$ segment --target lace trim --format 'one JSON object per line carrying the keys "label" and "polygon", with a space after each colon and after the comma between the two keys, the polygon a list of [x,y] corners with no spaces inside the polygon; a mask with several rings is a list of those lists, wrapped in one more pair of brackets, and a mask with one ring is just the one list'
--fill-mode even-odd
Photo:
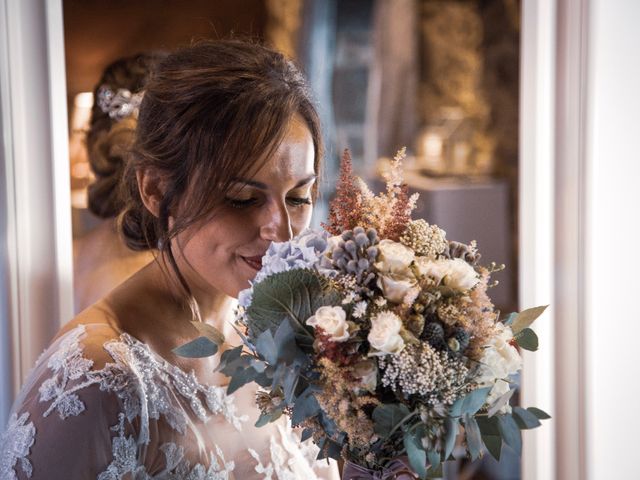
{"label": "lace trim", "polygon": [[23,413],[19,418],[14,412],[9,419],[7,429],[0,437],[0,478],[8,480],[17,480],[15,468],[18,462],[23,473],[29,478],[31,478],[33,471],[32,463],[26,458],[32,445],[34,444],[36,430],[32,422],[26,423],[29,417],[29,413]]}

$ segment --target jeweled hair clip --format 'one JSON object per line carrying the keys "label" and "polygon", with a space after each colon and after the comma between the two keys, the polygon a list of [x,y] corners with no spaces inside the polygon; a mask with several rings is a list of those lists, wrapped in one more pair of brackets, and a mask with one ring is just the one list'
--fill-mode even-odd
{"label": "jeweled hair clip", "polygon": [[130,90],[122,88],[118,89],[114,92],[110,87],[103,85],[98,89],[97,96],[97,101],[98,105],[103,112],[109,115],[110,118],[117,122],[133,115],[137,117],[138,110],[145,92],[132,93]]}

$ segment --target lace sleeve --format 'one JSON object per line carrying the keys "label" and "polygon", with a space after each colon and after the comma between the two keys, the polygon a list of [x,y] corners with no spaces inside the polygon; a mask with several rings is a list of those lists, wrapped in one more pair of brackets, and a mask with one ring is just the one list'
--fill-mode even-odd
{"label": "lace sleeve", "polygon": [[100,356],[100,349],[95,349],[96,355],[85,355],[79,338],[84,330],[76,329],[57,340],[42,356],[29,376],[13,408],[6,430],[0,438],[0,479],[55,479],[120,478],[100,475],[108,470],[113,460],[114,442],[121,441],[123,449],[127,441],[135,445],[135,429],[122,413],[122,404],[117,394],[104,389],[100,377],[95,375],[94,365]]}

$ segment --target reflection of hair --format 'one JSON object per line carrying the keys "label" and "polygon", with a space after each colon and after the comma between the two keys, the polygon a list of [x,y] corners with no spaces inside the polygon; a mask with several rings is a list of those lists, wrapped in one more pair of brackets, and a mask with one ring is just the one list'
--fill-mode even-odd
{"label": "reflection of hair", "polygon": [[94,100],[89,131],[87,135],[87,146],[90,165],[96,177],[94,182],[88,187],[88,205],[91,212],[102,218],[116,217],[124,205],[120,192],[120,184],[128,151],[133,142],[136,123],[134,118],[130,117],[121,120],[112,118],[100,107],[98,99],[100,89],[108,89],[115,92],[121,89],[127,90],[134,94],[142,91],[153,64],[160,58],[158,54],[140,54],[118,60],[108,66],[94,90]]}
{"label": "reflection of hair", "polygon": [[[281,54],[260,45],[237,40],[223,40],[200,43],[177,51],[159,63],[147,86],[140,110],[133,154],[124,177],[130,199],[120,217],[120,224],[127,243],[131,248],[139,250],[154,248],[161,242],[184,289],[189,290],[177,267],[170,247],[171,238],[191,225],[210,216],[223,202],[234,179],[250,176],[272,155],[285,134],[290,120],[297,113],[305,120],[314,142],[316,174],[322,154],[322,146],[319,119],[310,97],[306,82],[297,68]],[[160,173],[164,181],[164,194],[157,219],[143,206],[138,189],[134,171],[148,168]],[[170,231],[168,223],[169,214],[174,221]]]}

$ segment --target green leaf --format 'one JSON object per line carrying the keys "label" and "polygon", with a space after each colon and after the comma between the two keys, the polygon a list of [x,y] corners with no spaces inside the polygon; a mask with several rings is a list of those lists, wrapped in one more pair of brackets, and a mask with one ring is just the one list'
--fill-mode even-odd
{"label": "green leaf", "polygon": [[406,432],[403,437],[403,441],[409,461],[410,465],[413,470],[421,479],[425,479],[427,474],[427,469],[426,465],[427,461],[427,456],[425,451],[422,447],[421,441],[413,434],[409,432]]}
{"label": "green leaf", "polygon": [[242,345],[234,348],[224,351],[221,356],[220,362],[214,371],[220,371],[228,376],[232,374],[235,370],[237,361],[240,359],[243,348]]}
{"label": "green leaf", "polygon": [[459,420],[449,417],[445,418],[445,429],[444,454],[444,458],[447,459],[452,454],[459,431]]}
{"label": "green leaf", "polygon": [[[501,408],[509,403],[509,401],[515,392],[515,389],[510,389],[510,390],[497,399],[490,407],[488,411],[488,416],[491,417],[495,415]],[[501,379],[497,381],[502,381]]]}
{"label": "green leaf", "polygon": [[250,321],[250,335],[253,340],[267,330],[275,331],[285,318],[289,318],[296,333],[305,344],[311,345],[313,341],[313,335],[305,323],[321,306],[340,305],[340,293],[331,287],[327,279],[314,271],[306,269],[296,269],[274,274],[254,285],[252,302],[247,311]]}
{"label": "green leaf", "polygon": [[256,378],[259,373],[252,368],[247,368],[245,369],[238,369],[233,375],[227,388],[227,394],[231,394],[243,386],[251,382]]}
{"label": "green leaf", "polygon": [[301,442],[304,442],[309,439],[312,438],[313,434],[313,430],[310,428],[306,428],[302,431],[301,436]]}
{"label": "green leaf", "polygon": [[520,407],[513,407],[513,416],[520,429],[530,429],[535,428],[541,425],[539,419],[531,412]]}
{"label": "green leaf", "polygon": [[288,319],[280,324],[274,336],[274,341],[277,351],[277,359],[287,364],[290,364],[297,361],[300,364],[304,364],[308,363],[307,357],[302,350],[299,349],[296,341],[296,337],[290,321]]}
{"label": "green leaf", "polygon": [[308,387],[303,393],[296,398],[293,408],[291,419],[292,424],[299,425],[304,420],[310,417],[317,415],[321,410],[316,398],[314,397],[312,387]]}
{"label": "green leaf", "polygon": [[270,330],[266,330],[257,338],[256,345],[256,349],[259,354],[271,365],[276,365],[278,357],[277,353],[277,347],[275,343],[274,339]]}
{"label": "green leaf", "polygon": [[551,419],[552,417],[548,414],[542,410],[535,407],[528,407],[527,410],[535,415],[539,420]]}
{"label": "green leaf", "polygon": [[329,439],[328,441],[327,456],[328,457],[336,461],[341,459],[341,455],[342,447],[340,444]]}
{"label": "green leaf", "polygon": [[498,427],[502,437],[506,444],[510,446],[519,455],[521,455],[522,445],[522,439],[520,429],[511,415],[498,415]]}
{"label": "green leaf", "polygon": [[374,432],[382,437],[387,437],[398,423],[399,424],[410,412],[406,406],[402,404],[384,404],[376,407],[372,415],[374,422]]}
{"label": "green leaf", "polygon": [[482,451],[482,443],[481,434],[477,423],[474,417],[470,414],[465,414],[464,421],[467,445],[472,460],[478,459]]}
{"label": "green leaf", "polygon": [[498,426],[498,420],[496,416],[493,417],[477,416],[476,421],[478,425],[483,436],[487,435],[500,436],[500,432]]}
{"label": "green leaf", "polygon": [[[458,417],[466,414],[475,415],[477,411],[481,409],[487,399],[491,390],[491,387],[485,387],[483,388],[479,388],[469,393],[463,398],[456,401],[452,406],[452,416]],[[454,407],[456,410],[457,415],[454,415],[453,411]],[[460,404],[456,406],[459,400],[462,400]],[[458,409],[460,413],[457,413]]]}
{"label": "green leaf", "polygon": [[427,457],[429,464],[429,468],[437,469],[440,465],[441,461],[440,454],[437,452],[433,450],[429,450],[428,452],[427,450]]}
{"label": "green leaf", "polygon": [[190,358],[200,358],[212,356],[216,354],[218,350],[218,345],[210,340],[209,338],[201,336],[185,344],[173,349],[172,352],[179,356]]}
{"label": "green leaf", "polygon": [[544,306],[540,306],[524,310],[517,315],[511,326],[513,333],[516,334],[528,327],[544,312],[548,305]]}
{"label": "green leaf", "polygon": [[500,435],[482,435],[482,439],[487,450],[496,461],[500,461],[501,452],[502,446],[502,439]]}
{"label": "green leaf", "polygon": [[261,414],[256,423],[255,422],[255,427],[259,428],[260,427],[264,426],[273,421],[272,419],[272,415],[270,414]]}
{"label": "green leaf", "polygon": [[293,402],[296,388],[298,384],[300,371],[298,367],[291,367],[286,370],[284,377],[283,384],[283,389],[285,401],[286,405],[291,405]]}
{"label": "green leaf", "polygon": [[518,333],[514,337],[520,347],[526,350],[532,351],[536,351],[538,348],[538,337],[532,329],[528,328],[525,328]]}
{"label": "green leaf", "polygon": [[191,324],[197,329],[201,336],[204,336],[210,339],[211,341],[219,346],[223,344],[225,340],[224,335],[217,329],[211,325],[201,321],[192,321]]}

